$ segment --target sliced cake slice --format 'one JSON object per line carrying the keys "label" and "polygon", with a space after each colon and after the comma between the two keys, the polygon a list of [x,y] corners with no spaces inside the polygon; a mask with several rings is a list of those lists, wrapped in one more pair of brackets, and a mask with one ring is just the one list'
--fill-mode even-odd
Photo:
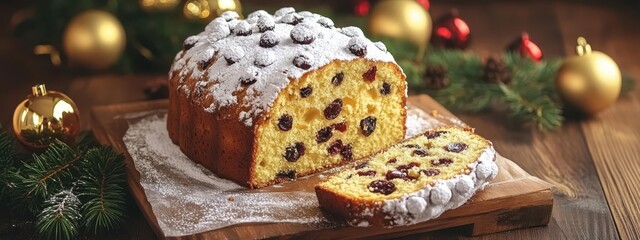
{"label": "sliced cake slice", "polygon": [[343,218],[352,226],[365,226],[374,225],[385,226],[406,225],[424,221],[437,217],[446,210],[459,207],[497,175],[498,167],[495,162],[496,154],[491,142],[473,133],[473,130],[454,127],[445,127],[428,131],[415,137],[406,140],[370,157],[368,161],[354,167],[341,171],[318,184],[315,189],[321,207],[327,211]]}

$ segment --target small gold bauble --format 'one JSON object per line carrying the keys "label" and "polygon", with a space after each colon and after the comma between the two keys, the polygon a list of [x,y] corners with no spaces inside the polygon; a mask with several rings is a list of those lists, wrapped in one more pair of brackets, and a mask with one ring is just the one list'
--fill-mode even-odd
{"label": "small gold bauble", "polygon": [[17,106],[14,112],[13,119],[13,129],[19,141],[31,150],[40,150],[47,147],[54,139],[58,139],[68,144],[74,145],[80,129],[80,120],[77,107],[73,101],[66,95],[55,91],[47,91],[44,84],[33,86],[31,95]]}
{"label": "small gold bauble", "polygon": [[583,37],[579,37],[577,41],[578,44],[576,49],[577,55],[565,59],[556,76],[556,86],[560,94],[568,105],[588,114],[594,114],[606,108],[614,103],[617,99],[619,95],[621,87],[621,74],[618,66],[612,58],[602,52],[596,51],[592,51],[590,46]]}
{"label": "small gold bauble", "polygon": [[368,25],[370,33],[374,36],[379,36],[388,37],[406,40],[411,42],[420,48],[419,55],[425,51],[431,35],[432,29],[432,21],[430,16],[423,6],[418,3],[414,0],[382,0],[374,6],[370,14]]}
{"label": "small gold bauble", "polygon": [[65,52],[71,61],[93,69],[103,69],[108,67],[115,63],[121,55],[125,47],[126,41],[126,37],[124,29],[118,19],[108,12],[96,10],[88,10],[73,18],[67,26],[65,30],[63,43]]}
{"label": "small gold bauble", "polygon": [[178,0],[139,0],[139,4],[141,9],[147,12],[166,11],[170,10],[175,9],[177,5],[182,1]]}
{"label": "small gold bauble", "polygon": [[187,0],[184,6],[183,11],[185,17],[192,20],[209,21],[226,11],[234,11],[241,15],[242,15],[242,8],[241,4],[239,0]]}

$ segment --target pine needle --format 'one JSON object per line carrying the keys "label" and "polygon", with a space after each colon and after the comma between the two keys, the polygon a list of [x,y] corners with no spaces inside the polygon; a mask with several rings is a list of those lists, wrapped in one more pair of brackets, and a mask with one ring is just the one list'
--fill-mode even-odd
{"label": "pine needle", "polygon": [[122,224],[125,210],[125,202],[126,192],[124,187],[125,181],[125,176],[123,156],[116,153],[112,148],[106,147],[100,147],[89,150],[81,163],[82,167],[79,189],[83,193],[81,197],[84,203],[82,207],[83,223],[83,227],[88,231],[96,234],[101,232],[115,230]]}
{"label": "pine needle", "polygon": [[44,203],[45,207],[43,211],[38,216],[36,227],[37,233],[41,236],[46,239],[65,240],[74,239],[79,235],[78,226],[78,222],[80,219],[80,202],[77,196],[70,190],[62,190],[51,197]]}
{"label": "pine needle", "polygon": [[0,200],[8,196],[12,185],[10,175],[16,171],[16,162],[17,154],[14,149],[13,140],[0,124]]}

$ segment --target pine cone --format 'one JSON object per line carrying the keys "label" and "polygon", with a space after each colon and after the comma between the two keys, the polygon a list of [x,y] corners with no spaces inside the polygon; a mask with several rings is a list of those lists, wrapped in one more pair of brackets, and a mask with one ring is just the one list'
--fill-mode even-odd
{"label": "pine cone", "polygon": [[505,62],[501,59],[497,59],[493,57],[489,57],[485,62],[483,75],[485,80],[490,83],[494,83],[496,84],[501,82],[508,85],[511,81],[511,74]]}
{"label": "pine cone", "polygon": [[424,75],[423,80],[427,89],[438,90],[446,87],[449,85],[448,72],[447,68],[441,65],[432,65],[427,68]]}

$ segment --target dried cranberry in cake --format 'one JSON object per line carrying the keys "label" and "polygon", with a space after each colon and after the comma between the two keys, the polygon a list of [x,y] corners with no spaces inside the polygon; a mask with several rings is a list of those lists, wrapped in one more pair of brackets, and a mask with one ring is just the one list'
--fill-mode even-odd
{"label": "dried cranberry in cake", "polygon": [[275,60],[276,58],[273,52],[269,51],[266,51],[262,53],[256,55],[254,62],[254,65],[261,68],[271,65]]}
{"label": "dried cranberry in cake", "polygon": [[262,15],[258,17],[258,20],[256,24],[260,32],[264,32],[272,30],[276,29],[275,28],[275,23],[272,16],[268,15]]}
{"label": "dried cranberry in cake", "polygon": [[228,65],[231,65],[237,62],[244,57],[245,53],[243,49],[241,47],[235,46],[231,46],[233,47],[230,47],[226,50],[222,54]]}
{"label": "dried cranberry in cake", "polygon": [[277,124],[279,129],[285,131],[289,131],[292,127],[293,121],[293,117],[287,114],[283,114],[278,120],[278,124]]}
{"label": "dried cranberry in cake", "polygon": [[340,86],[344,78],[344,73],[342,72],[338,72],[333,78],[332,76],[331,83],[335,86]]}
{"label": "dried cranberry in cake", "polygon": [[425,132],[425,136],[429,139],[433,139],[438,137],[442,134],[447,133],[446,131],[431,131],[426,133]]}
{"label": "dried cranberry in cake", "polygon": [[359,171],[356,173],[360,176],[374,176],[376,175],[376,171],[374,170],[369,170],[365,171]]}
{"label": "dried cranberry in cake", "polygon": [[290,35],[291,39],[296,43],[301,44],[311,44],[316,38],[316,33],[311,25],[303,23],[299,24],[298,24],[291,30]]}
{"label": "dried cranberry in cake", "polygon": [[327,148],[327,152],[331,155],[334,155],[339,154],[343,147],[343,144],[341,140],[337,140],[330,144],[331,145]]}
{"label": "dried cranberry in cake", "polygon": [[407,173],[399,170],[389,170],[386,174],[385,176],[387,180],[398,179],[404,179],[404,180],[408,179],[408,177]]}
{"label": "dried cranberry in cake", "polygon": [[355,167],[354,169],[356,170],[361,169],[369,165],[368,162],[365,162],[356,166]]}
{"label": "dried cranberry in cake", "polygon": [[336,130],[340,131],[341,132],[345,132],[347,129],[347,123],[343,121],[343,122],[333,124],[332,127]]}
{"label": "dried cranberry in cake", "polygon": [[252,34],[252,26],[247,21],[243,20],[236,24],[233,30],[234,33],[238,36],[247,36]]}
{"label": "dried cranberry in cake", "polygon": [[380,88],[380,93],[383,95],[387,95],[391,93],[391,85],[389,83],[385,82],[382,85],[381,90]]}
{"label": "dried cranberry in cake", "polygon": [[331,19],[324,17],[320,17],[317,21],[317,23],[326,28],[328,28],[330,29],[334,27],[334,23]]}
{"label": "dried cranberry in cake", "polygon": [[397,161],[397,159],[395,158],[393,158],[389,160],[388,159],[387,164],[389,164],[396,163]]}
{"label": "dried cranberry in cake", "polygon": [[412,156],[416,156],[423,157],[428,156],[428,154],[425,150],[419,149],[417,149],[412,152]]}
{"label": "dried cranberry in cake", "polygon": [[453,163],[453,160],[449,158],[441,158],[437,160],[431,160],[431,162],[430,162],[432,166],[440,166],[444,165],[447,166]]}
{"label": "dried cranberry in cake", "polygon": [[284,178],[295,179],[296,177],[296,170],[290,170],[286,171],[281,171],[277,173],[276,178]]}
{"label": "dried cranberry in cake", "polygon": [[406,148],[419,148],[419,146],[414,144],[408,144],[403,146]]}
{"label": "dried cranberry in cake", "polygon": [[452,143],[442,148],[445,150],[449,152],[453,152],[458,153],[466,149],[467,147],[467,145],[463,143]]}
{"label": "dried cranberry in cake", "polygon": [[294,58],[292,63],[297,67],[306,70],[310,68],[311,68],[312,63],[311,58],[308,54],[304,54],[304,53],[294,57]]}
{"label": "dried cranberry in cake", "polygon": [[186,51],[192,48],[197,42],[199,38],[198,36],[189,36],[183,43],[183,50]]}
{"label": "dried cranberry in cake", "polygon": [[312,89],[313,91],[312,87],[308,86],[307,87],[301,88],[300,91],[300,96],[303,98],[305,98],[311,95],[312,93]]}
{"label": "dried cranberry in cake", "polygon": [[323,112],[326,119],[331,120],[336,118],[340,113],[342,109],[342,105],[343,105],[342,99],[336,99],[328,105],[324,110]]}
{"label": "dried cranberry in cake", "polygon": [[299,13],[291,12],[293,13],[289,13],[283,16],[281,19],[282,22],[285,23],[292,25],[296,25],[304,20],[304,17],[298,14]]}
{"label": "dried cranberry in cake", "polygon": [[276,35],[273,31],[265,31],[261,36],[260,38],[259,45],[260,46],[264,48],[269,48],[273,47],[279,43],[279,41]]}
{"label": "dried cranberry in cake", "polygon": [[392,193],[396,190],[395,184],[393,182],[384,180],[375,180],[370,183],[368,188],[370,192],[376,193],[380,193],[386,195],[388,195]]}
{"label": "dried cranberry in cake", "polygon": [[352,37],[349,41],[347,46],[349,51],[353,54],[359,57],[364,57],[367,53],[367,43],[365,38],[364,37],[356,36],[357,37]]}
{"label": "dried cranberry in cake", "polygon": [[352,160],[353,158],[352,149],[352,145],[350,144],[346,144],[348,145],[343,145],[342,149],[340,151],[340,155],[342,156],[342,160]]}
{"label": "dried cranberry in cake", "polygon": [[420,167],[421,165],[420,163],[416,162],[410,162],[410,163],[405,165],[401,165],[395,168],[399,171],[404,172],[408,172],[408,170],[414,167]]}
{"label": "dried cranberry in cake", "polygon": [[372,116],[368,116],[360,121],[360,127],[364,136],[370,136],[374,131],[376,127],[376,123],[377,119],[376,118]]}
{"label": "dried cranberry in cake", "polygon": [[374,66],[371,68],[366,72],[362,75],[364,80],[369,82],[370,83],[374,81],[376,77],[377,68],[378,67]]}
{"label": "dried cranberry in cake", "polygon": [[250,75],[245,75],[247,76],[240,77],[240,81],[241,85],[246,86],[251,85],[257,82],[257,78],[254,77]]}
{"label": "dried cranberry in cake", "polygon": [[420,172],[427,176],[435,176],[440,174],[440,171],[437,169],[422,169],[424,170],[420,170]]}
{"label": "dried cranberry in cake", "polygon": [[316,134],[316,142],[318,143],[322,143],[328,141],[332,136],[332,127],[327,127],[320,129]]}
{"label": "dried cranberry in cake", "polygon": [[306,150],[304,143],[298,142],[297,142],[292,146],[290,146],[285,149],[285,152],[283,156],[287,161],[292,162],[296,162],[299,158],[305,154]]}

